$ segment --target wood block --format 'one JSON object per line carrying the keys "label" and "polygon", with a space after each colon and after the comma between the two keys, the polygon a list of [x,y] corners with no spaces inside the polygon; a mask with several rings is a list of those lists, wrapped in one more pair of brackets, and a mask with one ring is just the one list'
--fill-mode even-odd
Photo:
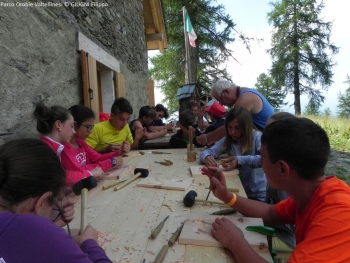
{"label": "wood block", "polygon": [[123,165],[122,166],[112,170],[107,171],[105,174],[105,175],[104,179],[109,180],[116,180],[121,179],[128,176],[133,175],[134,169],[135,171],[135,166],[131,166]]}
{"label": "wood block", "polygon": [[[199,165],[195,166],[190,166],[190,171],[192,175],[192,177],[206,177],[206,175],[203,175],[201,171],[202,168],[206,166],[203,165]],[[235,170],[229,171],[223,171],[223,173],[225,176],[232,175],[238,175],[239,172],[236,168]],[[220,168],[222,168],[221,164],[219,167]]]}
{"label": "wood block", "polygon": [[[184,226],[179,238],[179,243],[189,245],[207,246],[214,247],[222,247],[220,243],[212,236],[211,231],[212,227],[212,223],[218,216],[213,215],[199,216],[191,215],[185,222]],[[267,237],[261,234],[244,229],[248,226],[256,226],[263,225],[263,222],[261,218],[238,217],[236,216],[226,216],[226,218],[232,221],[243,232],[244,236],[247,241],[255,251],[261,252],[266,250],[267,252],[268,248]]]}
{"label": "wood block", "polygon": [[185,191],[193,182],[193,178],[176,178],[168,179],[160,177],[147,177],[137,183],[137,186],[151,188],[175,190]]}

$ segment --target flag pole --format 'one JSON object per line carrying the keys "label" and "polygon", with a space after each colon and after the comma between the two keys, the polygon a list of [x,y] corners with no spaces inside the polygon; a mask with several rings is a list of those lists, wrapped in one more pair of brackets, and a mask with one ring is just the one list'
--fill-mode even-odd
{"label": "flag pole", "polygon": [[189,48],[189,40],[187,31],[186,26],[186,15],[187,11],[184,5],[183,7],[183,19],[184,29],[185,47],[185,61],[186,59],[185,66],[185,84],[188,84],[189,82],[190,70],[191,70],[190,65],[190,61],[189,57],[190,53]]}

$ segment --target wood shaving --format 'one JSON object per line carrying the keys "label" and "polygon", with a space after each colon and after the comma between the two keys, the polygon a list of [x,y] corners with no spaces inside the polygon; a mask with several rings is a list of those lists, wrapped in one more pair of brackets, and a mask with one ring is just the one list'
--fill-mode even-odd
{"label": "wood shaving", "polygon": [[114,233],[106,232],[100,232],[98,237],[98,241],[97,241],[100,246],[101,246],[105,251],[111,241],[114,239]]}
{"label": "wood shaving", "polygon": [[146,251],[146,252],[151,254],[154,255],[155,255],[155,253],[151,251]]}
{"label": "wood shaving", "polygon": [[190,209],[183,209],[183,211],[190,211]]}
{"label": "wood shaving", "polygon": [[228,257],[224,254],[219,254],[223,257],[226,258]]}

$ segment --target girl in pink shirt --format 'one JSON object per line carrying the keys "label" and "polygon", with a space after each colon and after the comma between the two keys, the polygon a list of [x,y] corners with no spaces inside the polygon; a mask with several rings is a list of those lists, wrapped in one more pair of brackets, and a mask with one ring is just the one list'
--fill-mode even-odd
{"label": "girl in pink shirt", "polygon": [[81,105],[74,105],[68,109],[74,120],[75,133],[68,142],[63,142],[64,149],[61,155],[61,161],[63,168],[70,172],[67,175],[67,184],[69,185],[73,184],[90,175],[94,176],[98,181],[103,177],[105,171],[113,167],[122,165],[124,159],[119,155],[123,155],[126,153],[115,151],[105,154],[101,154],[97,152],[89,146],[84,141],[89,135],[91,133],[94,126],[94,122],[95,118],[94,113],[91,109]]}

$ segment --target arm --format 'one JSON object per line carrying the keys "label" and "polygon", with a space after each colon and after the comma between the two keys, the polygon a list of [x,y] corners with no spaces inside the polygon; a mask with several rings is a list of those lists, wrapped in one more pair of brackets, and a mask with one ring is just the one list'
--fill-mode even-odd
{"label": "arm", "polygon": [[[28,216],[21,216],[19,222],[21,227],[25,226],[26,231],[20,234],[25,238],[17,239],[17,246],[24,248],[18,257],[22,259],[14,262],[23,262],[24,259],[34,259],[28,262],[42,262],[59,263],[63,262],[86,263],[112,263],[108,258],[104,251],[99,246],[96,241],[99,233],[89,225],[84,233],[76,237],[78,237],[82,242],[91,242],[92,244],[88,249],[81,251],[85,248],[79,244],[70,236],[62,229],[54,225],[53,223],[46,219],[36,215],[30,215]],[[35,252],[32,248],[39,248],[45,243],[45,249],[36,249]],[[28,247],[28,237],[31,241],[31,243]]]}
{"label": "arm", "polygon": [[[267,204],[257,201],[237,196],[237,200],[231,207],[236,210],[240,213],[247,217],[255,217],[262,218],[265,225],[277,225],[283,223],[277,215],[275,211],[275,205],[271,205]],[[213,176],[217,168],[215,167],[204,167],[202,170],[203,174],[207,175],[214,186],[213,193],[214,195],[225,203],[229,203],[234,195],[227,191],[225,178],[222,172],[220,173],[218,178]]]}
{"label": "arm", "polygon": [[[202,145],[205,145],[214,143],[218,141],[225,136],[225,126],[222,126],[211,132],[207,134],[204,134],[198,137],[197,138],[197,142]],[[205,138],[206,136],[207,140]]]}
{"label": "arm", "polygon": [[218,167],[218,165],[215,160],[215,158],[217,158],[220,156],[221,152],[221,148],[224,142],[225,138],[222,138],[221,140],[216,143],[215,144],[215,145],[210,148],[205,150],[201,153],[199,157],[200,161],[208,166],[214,166]]}
{"label": "arm", "polygon": [[164,129],[159,131],[149,132],[145,131],[144,133],[144,137],[148,140],[157,138],[162,137],[164,137],[167,133],[167,131],[168,130]]}

